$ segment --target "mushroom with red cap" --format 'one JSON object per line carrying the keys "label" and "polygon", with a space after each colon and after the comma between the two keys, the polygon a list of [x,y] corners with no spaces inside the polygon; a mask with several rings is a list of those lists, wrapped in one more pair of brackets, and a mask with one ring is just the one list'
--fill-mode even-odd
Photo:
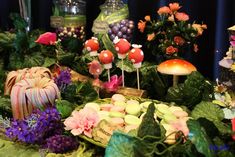
{"label": "mushroom with red cap", "polygon": [[99,57],[100,62],[104,64],[104,68],[107,69],[113,68],[112,67],[112,62],[114,59],[114,57],[111,51],[108,50],[104,50],[100,52]]}
{"label": "mushroom with red cap", "polygon": [[119,59],[123,59],[127,56],[126,55],[129,51],[131,46],[129,42],[125,39],[123,38],[120,39],[117,37],[116,36],[113,42],[115,44],[114,46],[116,51],[117,51],[118,57]]}
{"label": "mushroom with red cap", "polygon": [[92,37],[92,38],[86,41],[84,47],[86,50],[90,52],[90,56],[97,56],[98,55],[97,51],[98,51],[100,47],[99,44],[98,39],[94,37]]}
{"label": "mushroom with red cap", "polygon": [[132,65],[136,68],[140,68],[143,60],[144,58],[144,54],[142,50],[140,48],[143,46],[134,44],[131,46],[134,48],[130,51],[129,56],[129,60],[134,64]]}
{"label": "mushroom with red cap", "polygon": [[181,75],[188,75],[192,72],[197,70],[196,67],[189,62],[185,60],[179,59],[171,59],[163,62],[157,66],[157,71],[158,71],[163,74],[173,75],[173,86],[176,86],[178,81],[178,76]]}

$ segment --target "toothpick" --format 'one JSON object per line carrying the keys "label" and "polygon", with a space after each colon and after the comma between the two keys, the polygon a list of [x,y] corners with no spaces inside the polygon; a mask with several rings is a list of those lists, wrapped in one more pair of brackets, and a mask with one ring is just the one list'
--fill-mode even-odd
{"label": "toothpick", "polygon": [[108,74],[108,82],[110,82],[110,69],[107,69],[108,71],[107,70]]}
{"label": "toothpick", "polygon": [[124,75],[124,71],[123,66],[124,62],[122,58],[122,84],[123,88],[125,86]]}
{"label": "toothpick", "polygon": [[140,86],[139,75],[139,68],[137,68],[137,84],[138,90],[140,90]]}

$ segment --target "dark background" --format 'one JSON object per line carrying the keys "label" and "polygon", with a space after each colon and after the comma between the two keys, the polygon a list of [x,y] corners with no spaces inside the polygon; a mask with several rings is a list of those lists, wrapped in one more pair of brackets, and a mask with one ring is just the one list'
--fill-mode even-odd
{"label": "dark background", "polygon": [[[190,57],[191,61],[198,69],[203,75],[211,79],[217,78],[219,74],[218,61],[223,57],[227,50],[229,46],[228,35],[227,28],[235,25],[235,0],[180,0],[176,1],[168,0],[129,0],[128,2],[130,14],[130,19],[134,20],[136,25],[140,19],[143,19],[145,15],[156,16],[156,12],[159,7],[167,4],[171,2],[179,2],[182,6],[182,10],[189,14],[191,22],[195,21],[199,23],[203,21],[209,28],[204,32],[203,36],[199,40],[199,53],[192,53],[192,56]],[[53,4],[52,0],[32,0],[32,29],[38,28],[42,29],[46,31],[54,31],[50,26],[50,16],[52,13],[52,8]],[[11,12],[19,12],[18,0],[0,0],[0,26],[2,30],[7,30],[11,28],[12,24],[8,17]],[[87,38],[92,36],[91,28],[94,20],[100,12],[99,5],[103,4],[105,0],[87,0]],[[143,35],[138,32],[137,27],[134,34],[135,37],[133,42],[139,44],[143,44]]]}

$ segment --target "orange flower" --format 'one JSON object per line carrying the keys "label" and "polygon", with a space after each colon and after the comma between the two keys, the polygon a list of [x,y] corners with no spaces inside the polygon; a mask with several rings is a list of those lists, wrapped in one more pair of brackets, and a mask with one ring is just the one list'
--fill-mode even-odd
{"label": "orange flower", "polygon": [[192,45],[195,47],[193,48],[194,52],[198,52],[199,48],[198,50],[198,45],[196,44]]}
{"label": "orange flower", "polygon": [[147,15],[146,17],[145,15],[145,20],[148,21],[152,20],[151,19],[149,15]]}
{"label": "orange flower", "polygon": [[159,9],[157,12],[159,15],[166,14],[171,14],[172,12],[169,7],[165,6],[164,6],[160,8]]}
{"label": "orange flower", "polygon": [[150,41],[152,41],[154,39],[155,35],[153,32],[152,34],[148,34],[147,36],[147,40]]}
{"label": "orange flower", "polygon": [[175,21],[173,13],[172,15],[168,17],[168,20],[172,22],[173,22]]}
{"label": "orange flower", "polygon": [[139,31],[143,33],[146,25],[146,22],[141,20],[140,20],[138,24],[138,29],[141,30]]}
{"label": "orange flower", "polygon": [[178,45],[182,46],[185,42],[185,41],[182,37],[178,36],[175,36],[174,38],[174,42]]}
{"label": "orange flower", "polygon": [[177,12],[175,15],[175,18],[180,21],[185,21],[189,20],[189,16],[185,13],[181,12]]}
{"label": "orange flower", "polygon": [[180,4],[178,3],[170,3],[169,6],[172,12],[174,12],[180,9],[182,7],[178,5]]}
{"label": "orange flower", "polygon": [[166,48],[166,54],[170,55],[178,52],[178,48],[172,47],[174,46],[170,46]]}
{"label": "orange flower", "polygon": [[198,32],[197,36],[202,35],[202,34],[205,28],[206,29],[207,29],[207,25],[203,24],[204,25],[197,24],[193,24],[192,27]]}

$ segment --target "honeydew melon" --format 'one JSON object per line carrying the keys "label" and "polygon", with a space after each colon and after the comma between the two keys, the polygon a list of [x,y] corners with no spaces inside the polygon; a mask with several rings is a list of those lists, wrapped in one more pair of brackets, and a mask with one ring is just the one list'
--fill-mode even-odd
{"label": "honeydew melon", "polygon": [[141,120],[137,117],[133,115],[126,115],[124,118],[125,123],[128,125],[135,125],[139,126],[141,122]]}
{"label": "honeydew melon", "polygon": [[140,114],[141,108],[139,104],[135,103],[131,104],[127,104],[125,111],[129,114],[137,116]]}
{"label": "honeydew melon", "polygon": [[117,101],[113,104],[116,106],[126,107],[127,104],[123,101]]}
{"label": "honeydew melon", "polygon": [[109,111],[109,116],[113,118],[122,118],[126,115],[123,113],[115,111],[111,111],[110,113]]}
{"label": "honeydew melon", "polygon": [[84,108],[87,107],[91,108],[98,112],[99,110],[100,112],[100,106],[96,103],[89,102],[91,103],[87,103]]}

